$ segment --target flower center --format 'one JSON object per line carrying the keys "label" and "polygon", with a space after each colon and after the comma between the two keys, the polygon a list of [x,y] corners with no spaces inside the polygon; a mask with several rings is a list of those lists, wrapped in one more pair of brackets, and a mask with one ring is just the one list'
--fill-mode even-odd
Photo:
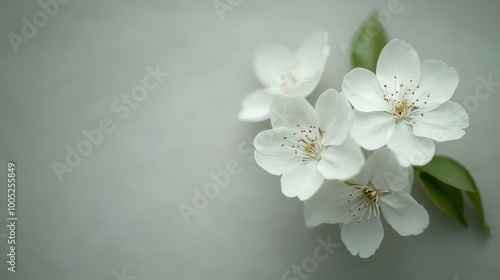
{"label": "flower center", "polygon": [[399,83],[396,76],[394,76],[393,84],[391,85],[384,84],[383,86],[385,90],[384,99],[388,106],[388,112],[396,118],[398,122],[403,121],[409,124],[415,124],[413,117],[427,104],[427,100],[430,96],[429,94],[419,98],[415,97],[415,93],[420,87],[420,85],[414,83],[412,79],[409,80],[407,84]]}
{"label": "flower center", "polygon": [[299,63],[300,62],[295,62],[291,67],[287,67],[284,72],[280,75],[279,76],[279,87],[282,93],[284,93],[294,86],[298,81],[297,75],[296,74]]}
{"label": "flower center", "polygon": [[321,138],[324,132],[320,129],[315,126],[310,126],[306,128],[301,127],[301,125],[297,124],[297,130],[289,136],[284,136],[283,138],[287,142],[280,145],[284,148],[293,150],[295,155],[297,155],[302,158],[303,161],[312,160],[321,160],[321,152],[323,148],[323,144],[321,142]]}
{"label": "flower center", "polygon": [[380,221],[381,212],[380,211],[380,196],[390,193],[390,191],[379,191],[373,187],[367,186],[352,186],[357,190],[352,193],[349,196],[348,202],[354,202],[353,206],[349,210],[350,213],[352,213],[353,217],[359,217],[357,222],[360,223],[363,221],[368,221],[372,218]]}

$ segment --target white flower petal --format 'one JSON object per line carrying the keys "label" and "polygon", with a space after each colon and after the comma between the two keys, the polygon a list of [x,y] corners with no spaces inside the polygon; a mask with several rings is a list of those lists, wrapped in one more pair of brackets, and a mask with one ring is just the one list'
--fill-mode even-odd
{"label": "white flower petal", "polygon": [[399,87],[400,83],[404,85],[410,84],[410,80],[414,83],[419,81],[421,77],[420,60],[418,55],[411,45],[402,41],[397,39],[393,39],[382,49],[377,63],[376,74],[380,85],[387,84],[389,88]]}
{"label": "white flower petal", "polygon": [[341,145],[337,146],[329,146],[321,152],[321,159],[318,164],[318,171],[327,179],[345,180],[359,173],[365,161],[364,156],[361,149],[351,137],[347,137]]}
{"label": "white flower petal", "polygon": [[375,74],[368,70],[363,68],[355,68],[345,75],[342,84],[342,90],[347,98],[356,110],[365,112],[380,111],[385,111],[389,109],[384,99],[384,94]]}
{"label": "white flower petal", "polygon": [[389,195],[381,197],[381,205],[382,213],[387,222],[402,236],[415,235],[422,233],[424,229],[428,227],[429,223],[429,216],[425,208],[416,202],[411,195],[404,191],[402,192],[394,192]]}
{"label": "white flower petal", "polygon": [[281,181],[281,188],[284,195],[288,197],[297,197],[301,200],[306,200],[316,193],[321,186],[324,181],[324,179],[321,175],[317,169],[317,161],[304,161],[298,163],[294,166],[286,170],[283,174]]}
{"label": "white flower petal", "polygon": [[395,117],[385,112],[361,112],[354,109],[354,118],[351,130],[351,135],[357,142],[360,145],[364,148],[370,150],[378,149],[386,145],[387,137],[389,132],[395,125]]}
{"label": "white flower petal", "polygon": [[361,169],[361,170],[359,173],[352,177],[346,180],[350,185],[367,186],[371,178],[371,172],[369,168],[365,163]]}
{"label": "white flower petal", "polygon": [[300,80],[294,85],[289,89],[284,92],[287,95],[297,96],[302,97],[306,97],[311,94],[314,89],[315,89],[319,82],[321,77],[321,72],[317,72],[317,73],[313,75],[309,78],[302,79]]}
{"label": "white flower petal", "polygon": [[324,223],[323,221],[315,216],[313,216],[313,210],[305,206],[304,207],[304,215],[305,223],[307,227],[312,228],[316,227]]}
{"label": "white flower petal", "polygon": [[[429,111],[437,107],[441,104],[449,100],[452,96],[457,87],[459,80],[458,74],[455,68],[449,67],[446,63],[436,60],[428,60],[423,62],[421,66],[422,76],[419,83],[419,88],[415,90],[415,97],[419,98],[421,107],[425,107],[425,111]],[[427,104],[422,105],[422,102],[427,102]]]}
{"label": "white flower petal", "polygon": [[328,34],[324,31],[318,31],[305,39],[298,49],[297,54],[297,59],[302,77],[310,77],[314,76],[318,72],[322,73],[325,67],[326,62],[329,55],[330,49],[328,45]]}
{"label": "white flower petal", "polygon": [[404,191],[408,193],[411,193],[414,181],[414,170],[412,166],[408,167],[407,168],[409,174],[408,181],[408,186],[407,188],[402,191]]}
{"label": "white flower petal", "polygon": [[256,149],[255,154],[255,159],[258,165],[260,166],[268,172],[275,175],[281,175],[288,169],[294,166],[302,160],[299,156],[295,155],[294,150],[282,146],[282,144],[287,144],[283,137],[288,137],[294,132],[286,128],[274,128],[274,129],[261,132],[254,138],[254,145]]}
{"label": "white flower petal", "polygon": [[439,142],[460,139],[465,133],[464,128],[469,127],[469,118],[467,113],[463,107],[459,104],[451,101],[447,101],[435,109],[429,112],[422,113],[422,115],[418,115],[412,120],[416,123],[413,126],[413,131],[414,135],[432,139]]}
{"label": "white flower petal", "polygon": [[332,224],[341,223],[346,223],[352,220],[352,214],[349,210],[351,206],[347,201],[349,199],[349,195],[355,191],[355,189],[346,185],[339,181],[332,181],[323,187],[313,196],[309,199],[305,201],[305,205],[308,222],[309,225],[317,225],[323,223],[328,223]]}
{"label": "white flower petal", "polygon": [[358,255],[362,258],[367,258],[373,255],[380,245],[383,239],[384,231],[380,220],[376,219],[372,219],[358,223],[356,219],[342,226],[341,236],[342,240],[352,255]]}
{"label": "white flower petal", "polygon": [[278,95],[273,98],[271,105],[270,113],[271,123],[273,127],[280,127],[297,128],[297,123],[299,126],[306,127],[315,126],[319,129],[319,119],[314,109],[305,98],[292,96],[284,96]]}
{"label": "white flower petal", "polygon": [[386,148],[375,151],[367,160],[365,165],[370,169],[370,182],[375,186],[377,190],[385,190],[389,189],[393,191],[400,191],[408,188],[409,182],[409,175],[410,177],[409,169],[400,165],[397,160],[393,152]]}
{"label": "white flower petal", "polygon": [[435,144],[431,139],[415,136],[412,131],[412,127],[404,122],[400,122],[393,128],[389,132],[387,143],[387,147],[394,152],[399,163],[404,166],[416,165],[419,166],[427,164],[432,158],[435,151]]}
{"label": "white flower petal", "polygon": [[289,49],[283,46],[274,44],[268,44],[259,49],[258,50],[255,55],[254,62],[254,68],[257,76],[261,83],[265,86],[279,86],[280,82],[280,77],[288,68],[294,64],[295,60],[295,56],[293,52]]}
{"label": "white flower petal", "polygon": [[242,108],[238,116],[239,120],[245,121],[254,122],[265,120],[269,118],[269,114],[270,106],[273,96],[272,94],[259,90],[257,90],[247,95],[242,101]]}
{"label": "white flower petal", "polygon": [[332,89],[328,89],[320,95],[316,103],[315,109],[319,117],[321,130],[325,131],[322,137],[322,143],[325,145],[338,145],[342,143],[349,133],[351,127],[352,117],[352,111],[351,106],[345,97],[345,95]]}

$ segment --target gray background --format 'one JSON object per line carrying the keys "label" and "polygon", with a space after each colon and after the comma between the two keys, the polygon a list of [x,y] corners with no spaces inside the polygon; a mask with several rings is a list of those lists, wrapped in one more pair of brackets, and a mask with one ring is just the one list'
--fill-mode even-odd
{"label": "gray background", "polygon": [[[278,177],[267,174],[249,158],[248,149],[255,134],[268,127],[268,123],[252,124],[238,122],[236,117],[243,97],[259,85],[252,68],[253,53],[263,43],[276,42],[295,48],[305,36],[321,28],[329,32],[331,52],[321,83],[309,99],[312,103],[322,91],[330,87],[340,90],[343,75],[349,71],[351,65],[339,46],[350,41],[356,29],[374,9],[387,9],[388,1],[244,1],[220,18],[210,1],[70,1],[32,38],[15,53],[7,37],[9,31],[21,35],[22,17],[30,18],[41,9],[36,2],[7,0],[0,4],[1,53],[0,154],[1,161],[0,182],[5,191],[0,191],[0,234],[6,234],[6,162],[13,159],[17,164],[18,188],[17,273],[6,272],[6,241],[0,238],[0,279],[120,280],[114,274],[123,268],[137,280],[172,279],[281,279],[283,272],[313,255],[317,237],[340,242],[339,229],[331,224],[310,230],[304,226],[301,202],[281,195]],[[460,76],[460,84],[452,100],[463,104],[464,100],[478,100],[476,108],[469,107],[471,125],[462,139],[437,145],[437,153],[451,155],[468,166],[481,189],[492,235],[485,239],[470,205],[465,205],[470,226],[465,228],[439,211],[416,183],[413,196],[430,212],[431,225],[421,236],[402,238],[386,225],[384,241],[376,254],[367,260],[353,257],[342,244],[310,275],[311,279],[491,279],[500,274],[500,186],[498,182],[499,151],[499,87],[485,100],[474,99],[474,90],[480,84],[478,76],[500,81],[499,1],[401,1],[402,12],[393,15],[386,29],[391,38],[401,38],[414,46],[422,59],[436,58],[456,67]],[[53,161],[64,163],[67,145],[74,148],[84,137],[81,130],[97,128],[102,118],[111,118],[115,127],[72,172],[63,175],[63,182],[59,182],[51,167]],[[192,205],[193,191],[212,181],[208,173],[222,171],[231,160],[237,161],[242,171],[186,225],[178,208],[181,203]],[[147,66],[157,66],[170,75],[122,120],[110,107],[113,101],[143,82]]]}

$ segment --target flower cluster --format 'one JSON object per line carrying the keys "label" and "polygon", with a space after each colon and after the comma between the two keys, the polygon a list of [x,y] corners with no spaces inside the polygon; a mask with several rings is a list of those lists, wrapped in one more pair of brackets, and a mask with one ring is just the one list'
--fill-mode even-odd
{"label": "flower cluster", "polygon": [[424,166],[434,157],[435,141],[439,142],[458,139],[464,135],[464,130],[469,124],[468,116],[462,106],[450,100],[458,84],[458,75],[455,69],[438,60],[428,60],[421,63],[418,55],[411,45],[397,39],[390,41],[380,53],[375,73],[363,68],[355,68],[344,76],[341,93],[329,88],[320,95],[314,107],[305,99],[316,87],[323,72],[329,53],[327,33],[319,31],[305,40],[295,54],[283,46],[269,45],[258,51],[255,60],[255,71],[263,87],[247,96],[243,101],[239,119],[246,121],[260,121],[269,119],[273,128],[257,134],[254,141],[256,162],[269,173],[281,176],[281,190],[286,197],[296,197],[305,203],[306,224],[313,227],[323,223],[342,224],[341,238],[350,252],[364,258],[373,255],[383,240],[382,216],[389,225],[402,236],[421,234],[430,222],[427,211],[413,199],[410,193],[413,180],[413,166]]}

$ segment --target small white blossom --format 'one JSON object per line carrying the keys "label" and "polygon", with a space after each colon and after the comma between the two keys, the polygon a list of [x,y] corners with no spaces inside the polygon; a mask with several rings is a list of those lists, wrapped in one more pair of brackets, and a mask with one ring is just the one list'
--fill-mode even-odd
{"label": "small white blossom", "polygon": [[415,235],[422,233],[429,223],[429,217],[427,211],[411,197],[407,191],[411,188],[412,169],[400,166],[392,152],[385,147],[376,151],[369,157],[360,173],[344,182],[334,181],[320,189],[313,197],[305,202],[306,222],[309,226],[315,226],[324,223],[342,223],[341,236],[342,240],[352,255],[358,255],[363,258],[373,255],[380,245],[384,236],[384,232],[381,221],[382,215],[392,228],[402,236]]}
{"label": "small white blossom", "polygon": [[318,99],[314,109],[303,97],[283,96],[276,96],[271,105],[270,117],[273,129],[260,132],[254,140],[256,162],[269,173],[276,175],[283,175],[281,179],[282,192],[289,197],[297,197],[302,200],[310,198],[321,186],[325,179],[346,179],[358,173],[363,165],[364,159],[361,149],[349,135],[349,130],[351,126],[352,111],[349,103],[343,94],[331,89],[324,92]]}
{"label": "small white blossom", "polygon": [[435,151],[435,144],[433,140],[438,142],[458,139],[465,135],[463,129],[469,125],[468,115],[460,104],[449,101],[455,90],[459,81],[458,75],[455,69],[438,60],[428,60],[420,64],[419,56],[410,45],[397,39],[393,39],[382,50],[377,64],[376,75],[368,70],[361,68],[354,69],[345,76],[342,87],[344,93],[354,107],[354,116],[353,127],[351,131],[353,137],[364,149],[375,150],[385,145],[396,154],[399,163],[404,166],[415,165],[426,165],[432,158]]}
{"label": "small white blossom", "polygon": [[269,119],[269,109],[272,98],[277,95],[289,95],[306,97],[316,88],[322,75],[329,53],[328,38],[327,33],[323,31],[319,31],[310,36],[303,41],[296,53],[285,47],[280,45],[267,45],[258,50],[255,56],[254,63],[255,73],[262,84],[262,88],[255,91],[246,96],[242,102],[242,108],[238,116],[240,120],[254,122]]}

